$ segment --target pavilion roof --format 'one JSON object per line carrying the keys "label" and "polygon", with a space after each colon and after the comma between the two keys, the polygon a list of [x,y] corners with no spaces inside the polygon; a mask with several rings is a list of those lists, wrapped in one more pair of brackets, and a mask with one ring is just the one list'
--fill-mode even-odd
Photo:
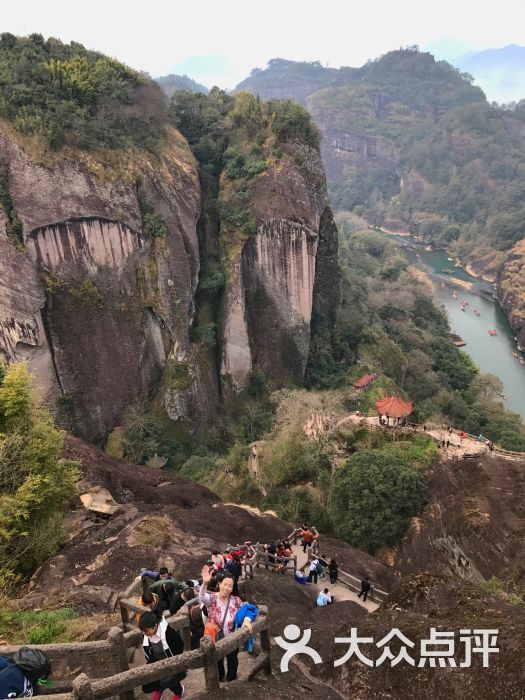
{"label": "pavilion roof", "polygon": [[403,400],[397,396],[391,396],[379,400],[375,403],[377,411],[381,414],[394,418],[404,417],[410,415],[413,410],[413,406],[412,402]]}
{"label": "pavilion roof", "polygon": [[356,388],[363,388],[369,384],[372,381],[377,378],[377,375],[373,374],[365,374],[352,385]]}

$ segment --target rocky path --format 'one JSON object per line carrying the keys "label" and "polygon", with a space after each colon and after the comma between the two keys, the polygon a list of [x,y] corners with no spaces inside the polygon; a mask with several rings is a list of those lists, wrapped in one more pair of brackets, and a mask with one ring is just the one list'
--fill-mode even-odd
{"label": "rocky path", "polygon": [[[323,580],[318,578],[318,584],[311,583],[309,585],[314,587],[318,591],[328,588],[331,595],[333,595],[336,601],[348,600],[354,602],[372,612],[378,609],[379,604],[369,600],[364,602],[351,590],[347,587],[339,583],[331,585],[328,577]],[[308,555],[304,553],[301,546],[298,544],[292,546],[293,554],[297,556],[297,564],[299,570],[304,566],[307,574],[308,572]]]}
{"label": "rocky path", "polygon": [[[487,453],[488,449],[484,441],[479,441],[468,436],[462,439],[460,437],[460,431],[454,430],[450,437],[446,429],[440,428],[435,428],[431,427],[425,431],[419,429],[418,432],[424,432],[435,439],[440,443],[444,440],[450,439],[450,446],[444,452],[447,459],[453,459],[462,458],[466,455],[473,456],[478,456]],[[351,414],[338,421],[335,427],[338,428],[347,425],[375,426],[380,427],[378,416],[359,416]]]}

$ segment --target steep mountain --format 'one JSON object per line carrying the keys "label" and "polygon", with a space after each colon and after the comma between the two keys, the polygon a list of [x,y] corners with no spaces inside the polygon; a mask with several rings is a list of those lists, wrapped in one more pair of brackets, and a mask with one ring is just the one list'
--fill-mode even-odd
{"label": "steep mountain", "polygon": [[[313,92],[311,83],[306,79],[304,91],[291,87],[297,100],[304,99],[323,135],[322,151],[333,207],[337,210],[350,210],[364,217],[373,225],[396,231],[409,231],[432,243],[446,247],[458,256],[472,263],[479,272],[493,278],[506,274],[505,262],[511,250],[524,236],[523,189],[525,185],[525,115],[520,105],[510,110],[489,105],[480,89],[471,84],[470,78],[444,61],[435,61],[430,54],[408,49],[391,52],[359,69],[341,69],[331,85]],[[267,75],[257,74],[242,84],[256,93],[262,84],[267,96],[272,94],[268,78],[276,72],[269,69]],[[522,297],[518,294],[513,326],[521,334]],[[282,92],[279,78],[274,85],[275,94]]]}
{"label": "steep mountain", "polygon": [[[290,102],[273,101],[265,104],[244,91],[232,98],[215,88],[208,97],[177,93],[173,105],[175,117],[199,161],[204,198],[204,214],[200,221],[204,270],[195,331],[204,338],[207,329],[218,326],[220,365],[223,384],[241,388],[254,370],[262,371],[269,381],[302,383],[310,350],[310,338],[315,329],[311,322],[314,306],[325,302],[330,306],[325,321],[333,324],[339,297],[337,247],[337,233],[329,204],[319,147],[318,133],[305,110]],[[221,296],[213,293],[214,280],[220,280]]]}
{"label": "steep mountain", "polygon": [[155,78],[155,80],[166,94],[168,97],[172,97],[177,90],[187,90],[191,92],[200,92],[207,95],[209,91],[207,87],[197,82],[188,76],[184,75],[168,74],[168,75]]}
{"label": "steep mountain", "polygon": [[275,58],[269,61],[265,69],[255,68],[248,77],[237,86],[236,90],[248,90],[266,100],[276,98],[280,99],[291,97],[304,105],[308,96],[320,89],[334,84],[339,76],[339,70],[324,67],[318,62],[297,62],[279,58]]}
{"label": "steep mountain", "polygon": [[[238,387],[255,366],[265,371],[271,379],[301,382],[309,353],[312,304],[327,291],[336,300],[338,289],[323,289],[323,275],[337,278],[337,234],[327,202],[326,186],[317,142],[287,135],[288,115],[281,111],[281,136],[272,135],[267,143],[256,144],[256,133],[242,126],[242,99],[223,125],[226,141],[239,137],[239,147],[258,163],[246,179],[244,174],[223,175],[220,184],[221,213],[213,231],[205,231],[206,214],[201,215],[201,191],[197,163],[166,109],[165,98],[157,84],[123,65],[73,43],[68,45],[36,35],[22,39],[4,33],[0,38],[0,82],[3,97],[0,106],[0,355],[7,363],[27,359],[42,394],[68,428],[89,441],[103,441],[135,402],[156,414],[160,422],[180,421],[185,431],[194,432],[211,423],[218,413],[220,365]],[[224,324],[219,323],[220,347],[216,350],[214,325],[207,325],[199,280],[202,250],[206,274],[210,265],[205,249],[208,244],[219,252],[220,265],[226,275]],[[222,304],[223,284],[218,287],[218,304]]]}

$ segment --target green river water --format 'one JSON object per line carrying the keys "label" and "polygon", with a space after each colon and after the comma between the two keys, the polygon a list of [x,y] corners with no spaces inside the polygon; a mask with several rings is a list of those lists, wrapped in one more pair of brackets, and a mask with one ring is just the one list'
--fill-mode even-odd
{"label": "green river water", "polygon": [[[448,253],[442,250],[426,251],[423,246],[403,237],[389,236],[396,239],[404,251],[411,264],[429,274],[436,284],[437,301],[441,302],[446,310],[452,331],[461,337],[467,343],[463,350],[467,352],[482,372],[496,375],[503,384],[504,403],[506,407],[518,413],[525,419],[525,365],[519,365],[519,357],[525,357],[525,352],[518,351],[513,331],[499,305],[492,296],[492,286],[471,276],[463,269],[454,267],[454,263],[447,259]],[[470,292],[454,284],[454,280],[463,280],[475,284]],[[488,329],[494,329],[498,332],[494,338],[488,334]],[[453,274],[442,273],[443,268],[454,270]],[[461,310],[461,301],[466,301],[465,311]],[[457,291],[457,299],[453,299],[453,290]],[[512,351],[517,352],[517,357],[513,356]],[[479,317],[474,311],[479,311]]]}

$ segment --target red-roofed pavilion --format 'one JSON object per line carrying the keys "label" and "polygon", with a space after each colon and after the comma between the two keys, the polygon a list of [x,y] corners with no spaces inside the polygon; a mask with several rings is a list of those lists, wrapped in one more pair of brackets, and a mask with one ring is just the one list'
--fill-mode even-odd
{"label": "red-roofed pavilion", "polygon": [[380,415],[385,415],[389,418],[393,418],[398,419],[402,417],[405,417],[411,414],[413,410],[413,406],[412,402],[403,401],[403,400],[396,396],[391,396],[376,401],[375,405],[377,410]]}
{"label": "red-roofed pavilion", "polygon": [[365,374],[353,384],[354,387],[359,389],[364,388],[377,378],[378,374]]}

